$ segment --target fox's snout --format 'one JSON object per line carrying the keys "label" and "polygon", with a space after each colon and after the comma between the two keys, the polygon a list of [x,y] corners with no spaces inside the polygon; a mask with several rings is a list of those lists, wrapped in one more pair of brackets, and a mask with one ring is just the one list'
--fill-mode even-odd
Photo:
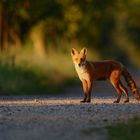
{"label": "fox's snout", "polygon": [[85,58],[81,57],[83,58],[77,57],[73,59],[74,63],[80,67],[84,66],[85,64]]}
{"label": "fox's snout", "polygon": [[80,59],[78,63],[79,68],[80,67],[84,65],[85,60],[84,59]]}

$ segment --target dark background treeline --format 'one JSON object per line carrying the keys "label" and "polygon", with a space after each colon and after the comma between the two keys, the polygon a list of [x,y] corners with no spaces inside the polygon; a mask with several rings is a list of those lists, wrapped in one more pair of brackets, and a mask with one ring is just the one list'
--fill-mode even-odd
{"label": "dark background treeline", "polygon": [[[34,91],[48,91],[48,85],[58,85],[68,79],[75,77],[75,72],[73,68],[70,56],[70,51],[72,47],[78,48],[87,47],[89,50],[89,58],[97,60],[102,59],[115,59],[120,61],[129,67],[140,68],[140,0],[114,0],[113,1],[107,0],[34,0],[0,0],[0,58],[1,56],[0,65],[1,69],[0,88],[2,92],[6,93],[10,91],[17,92],[25,90]],[[3,86],[15,80],[11,86]],[[19,75],[17,77],[14,71],[18,71]],[[36,90],[35,85],[41,85]],[[33,80],[34,82],[30,85]]]}

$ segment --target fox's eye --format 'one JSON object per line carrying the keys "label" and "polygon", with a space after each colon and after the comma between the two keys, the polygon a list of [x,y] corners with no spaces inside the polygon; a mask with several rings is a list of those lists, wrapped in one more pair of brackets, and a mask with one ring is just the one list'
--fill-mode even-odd
{"label": "fox's eye", "polygon": [[81,60],[81,62],[85,60],[83,58],[79,59]]}
{"label": "fox's eye", "polygon": [[75,61],[78,61],[78,58],[75,58]]}

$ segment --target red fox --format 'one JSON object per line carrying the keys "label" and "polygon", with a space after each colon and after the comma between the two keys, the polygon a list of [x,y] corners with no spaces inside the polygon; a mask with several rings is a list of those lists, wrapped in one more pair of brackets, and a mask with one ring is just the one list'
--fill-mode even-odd
{"label": "red fox", "polygon": [[132,77],[128,71],[126,67],[119,62],[112,60],[106,60],[93,62],[89,61],[86,60],[87,50],[87,48],[83,48],[79,53],[76,49],[72,48],[71,53],[72,59],[75,66],[75,68],[82,83],[84,94],[84,98],[81,102],[83,103],[92,101],[91,100],[91,95],[92,85],[93,81],[101,80],[105,80],[109,79],[111,83],[114,87],[116,90],[118,94],[117,100],[114,101],[114,103],[119,103],[121,98],[122,92],[126,95],[126,100],[124,101],[125,103],[129,102],[129,97],[128,92],[126,88],[123,84],[120,79],[121,75],[123,75],[125,80],[133,93],[136,100],[140,101],[140,95],[138,91],[137,87]]}

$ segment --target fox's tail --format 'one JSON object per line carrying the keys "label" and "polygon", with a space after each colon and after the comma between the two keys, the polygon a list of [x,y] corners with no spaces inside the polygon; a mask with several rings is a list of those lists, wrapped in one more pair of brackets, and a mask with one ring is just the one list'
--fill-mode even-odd
{"label": "fox's tail", "polygon": [[126,67],[123,67],[122,75],[123,75],[127,83],[127,84],[130,88],[133,93],[135,98],[136,98],[136,100],[140,101],[140,95],[135,82],[132,77],[128,71]]}

